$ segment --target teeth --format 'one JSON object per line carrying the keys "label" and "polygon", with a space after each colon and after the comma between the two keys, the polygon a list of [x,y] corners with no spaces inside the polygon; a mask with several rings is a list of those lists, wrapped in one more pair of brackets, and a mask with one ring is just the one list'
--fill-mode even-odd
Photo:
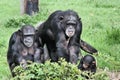
{"label": "teeth", "polygon": [[69,32],[71,34],[74,32]]}

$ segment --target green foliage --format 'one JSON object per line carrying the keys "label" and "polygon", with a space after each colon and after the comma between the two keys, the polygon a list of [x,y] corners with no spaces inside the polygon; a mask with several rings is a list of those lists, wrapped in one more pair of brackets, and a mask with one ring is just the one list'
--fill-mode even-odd
{"label": "green foliage", "polygon": [[4,26],[8,28],[11,27],[15,28],[21,26],[23,24],[27,24],[32,21],[31,20],[28,16],[27,16],[23,16],[25,17],[18,18],[14,18],[10,19],[6,22]]}
{"label": "green foliage", "polygon": [[70,63],[68,63],[64,60],[62,58],[59,62],[58,60],[58,63],[54,62],[51,63],[50,61],[46,61],[45,64],[41,64],[35,63],[32,64],[27,66],[26,69],[23,69],[22,66],[19,66],[14,69],[14,71],[17,76],[16,75],[13,79],[12,77],[12,80],[28,80],[32,79],[37,80],[62,80],[60,79],[65,80],[85,80],[85,78],[80,76],[82,75],[81,74],[88,76],[88,77],[93,79],[94,80],[104,80],[109,77],[104,73],[103,75],[103,71],[101,74],[101,72],[96,74],[97,75],[93,75],[94,74],[90,73],[91,75],[87,75],[88,72],[81,72],[77,67],[77,65],[74,65]]}
{"label": "green foliage", "polygon": [[[24,24],[29,24],[33,25],[42,20],[45,19],[46,15],[48,14],[48,10],[43,10],[45,11],[41,10],[42,12],[37,14],[33,16],[31,16],[25,15],[21,17],[16,17],[9,19],[8,20],[4,25],[6,28],[11,28],[9,27],[14,28],[15,28],[19,27]],[[41,15],[42,15],[42,16],[41,17]]]}
{"label": "green foliage", "polygon": [[65,80],[75,80],[80,76],[80,72],[77,68],[76,65],[73,65],[64,61],[65,60],[62,60],[57,63],[55,62],[51,63],[50,61],[45,62],[45,64],[43,64],[33,63],[32,65],[28,65],[25,71],[21,66],[15,68],[15,74],[17,75],[19,75],[14,78],[15,79],[20,79],[27,80],[31,79],[42,80],[62,80],[60,79]]}

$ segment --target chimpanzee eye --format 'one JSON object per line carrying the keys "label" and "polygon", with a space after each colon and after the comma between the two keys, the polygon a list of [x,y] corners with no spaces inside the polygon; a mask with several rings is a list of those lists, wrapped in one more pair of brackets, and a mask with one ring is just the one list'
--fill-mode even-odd
{"label": "chimpanzee eye", "polygon": [[63,20],[64,18],[65,17],[61,16],[60,15],[59,20]]}

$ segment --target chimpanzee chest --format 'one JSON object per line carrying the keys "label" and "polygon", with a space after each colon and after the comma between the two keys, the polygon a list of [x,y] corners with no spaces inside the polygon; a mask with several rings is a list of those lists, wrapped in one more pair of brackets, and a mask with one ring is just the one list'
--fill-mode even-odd
{"label": "chimpanzee chest", "polygon": [[34,55],[35,52],[34,48],[27,48],[26,50],[26,48],[22,50],[21,54],[24,56],[26,56],[30,54],[30,55]]}

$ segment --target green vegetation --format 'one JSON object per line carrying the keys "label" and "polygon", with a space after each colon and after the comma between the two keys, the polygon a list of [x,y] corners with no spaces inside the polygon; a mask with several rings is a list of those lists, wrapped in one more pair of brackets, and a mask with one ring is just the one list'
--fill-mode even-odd
{"label": "green vegetation", "polygon": [[19,76],[17,76],[13,79],[17,80],[16,79],[30,80],[31,79],[46,80],[62,80],[60,79],[65,80],[75,80],[80,76],[80,72],[75,65],[73,65],[69,63],[69,64],[63,60],[62,60],[57,63],[52,63],[49,61],[45,62],[45,64],[41,64],[35,63],[31,65],[28,65],[26,68],[26,70],[23,69],[22,66],[17,67],[14,69],[15,73]]}
{"label": "green vegetation", "polygon": [[[0,79],[5,80],[9,80],[10,77],[10,73],[6,58],[6,56],[8,45],[9,39],[12,33],[17,30],[19,29],[20,25],[24,24],[29,24],[36,25],[39,21],[43,21],[47,19],[47,18],[53,11],[58,10],[64,10],[71,9],[77,12],[81,18],[83,23],[83,26],[82,39],[89,43],[93,46],[98,49],[99,53],[99,55],[94,57],[97,59],[97,64],[98,68],[102,69],[106,69],[115,71],[120,70],[120,54],[119,56],[120,50],[120,4],[119,6],[120,0],[40,0],[40,13],[32,17],[24,15],[22,17],[20,14],[20,4],[19,0],[10,0],[12,1],[6,0],[2,0],[4,1],[0,1],[0,45]],[[82,51],[82,54],[84,55],[88,53],[86,53]]]}
{"label": "green vegetation", "polygon": [[[85,78],[80,76],[82,75],[80,74],[85,75],[91,79],[94,80],[104,80],[109,79],[105,72],[104,71],[100,72],[96,72],[98,73],[94,75],[92,73],[88,72],[81,72],[77,67],[77,65],[74,65],[70,63],[68,63],[64,60],[62,59],[58,61],[60,62],[56,63],[57,62],[51,63],[50,61],[46,61],[45,64],[41,64],[35,63],[32,64],[27,66],[25,71],[22,66],[19,66],[14,69],[14,71],[17,76],[12,79],[15,80],[32,80],[30,79],[37,80],[62,80],[60,79],[65,80],[85,80]],[[87,74],[90,73],[90,75]]]}

